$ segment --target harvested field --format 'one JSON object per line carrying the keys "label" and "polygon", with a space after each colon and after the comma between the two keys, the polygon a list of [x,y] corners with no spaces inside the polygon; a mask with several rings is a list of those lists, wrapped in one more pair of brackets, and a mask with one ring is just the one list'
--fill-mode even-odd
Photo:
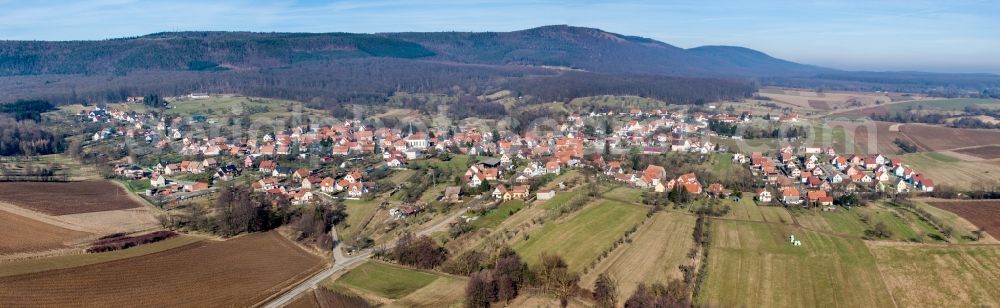
{"label": "harvested field", "polygon": [[64,215],[135,208],[142,206],[120,187],[108,181],[86,181],[82,182],[6,182],[0,183],[0,201],[9,203],[32,210],[52,215]]}
{"label": "harvested field", "polygon": [[275,232],[248,235],[222,242],[204,241],[153,254],[85,266],[0,278],[0,302],[10,306],[57,307],[92,306],[195,306],[206,307],[255,305],[290,285],[323,268],[326,263],[319,257],[307,252]]}
{"label": "harvested field", "polygon": [[984,159],[995,159],[1000,158],[1000,146],[996,145],[991,145],[987,146],[978,147],[955,150],[954,151],[959,153],[964,154],[975,156]]}
{"label": "harvested field", "polygon": [[962,189],[977,189],[979,185],[992,186],[1000,177],[1000,165],[984,161],[961,161],[943,154],[930,152],[932,153],[913,153],[899,156],[903,163],[912,167],[919,172],[932,179],[937,183]]}
{"label": "harvested field", "polygon": [[813,146],[827,147],[832,145],[840,154],[849,153],[887,153],[894,154],[899,152],[899,148],[893,143],[895,139],[909,140],[907,136],[893,128],[893,126],[899,127],[896,123],[867,121],[863,122],[841,121],[828,121],[816,124],[811,141]]}
{"label": "harvested field", "polygon": [[878,100],[884,103],[892,101],[890,97],[880,93],[862,92],[830,92],[832,91],[819,92],[802,90],[780,89],[772,89],[766,88],[760,90],[760,93],[772,99],[773,101],[783,103],[801,108],[798,112],[814,110],[825,110],[849,108],[853,102],[865,106],[874,106]]}
{"label": "harvested field", "polygon": [[935,201],[927,203],[935,207],[943,209],[954,213],[971,222],[981,228],[994,237],[1000,236],[1000,200],[984,200],[982,201]]}
{"label": "harvested field", "polygon": [[[855,122],[847,121],[828,121],[816,131],[820,133],[826,133],[833,132],[833,141],[839,141],[846,138],[846,143],[854,143],[860,152],[899,153],[899,148],[892,142],[896,139],[902,139],[916,144],[921,151],[936,151],[976,147],[986,145],[1000,145],[1000,131],[984,129],[961,129],[930,125],[910,123],[906,124],[872,121]],[[824,146],[825,137],[817,136],[817,142]],[[998,151],[991,149],[983,149],[987,153],[994,153]],[[842,130],[847,133],[843,133],[836,130]]]}
{"label": "harvested field", "polygon": [[879,265],[879,270],[899,307],[997,307],[1000,303],[1000,276],[996,273],[1000,265],[1000,246],[945,246],[917,245],[871,245],[871,251],[875,256]]}
{"label": "harvested field", "polygon": [[682,278],[678,266],[691,263],[691,259],[686,256],[693,243],[691,236],[695,223],[695,216],[669,212],[658,212],[649,221],[639,228],[631,243],[617,249],[580,280],[580,286],[586,288],[592,288],[597,277],[601,273],[607,273],[616,280],[618,284],[619,298],[627,298],[632,294],[639,283],[661,282],[665,284],[674,278]]}
{"label": "harvested field", "polygon": [[140,207],[128,209],[54,216],[24,208],[0,201],[0,211],[5,211],[45,223],[67,229],[79,231],[101,235],[120,232],[132,232],[152,230],[158,228],[159,224],[156,218],[156,210],[150,207]]}
{"label": "harvested field", "polygon": [[52,225],[22,216],[0,210],[0,254],[6,254],[28,252],[42,251],[69,247],[74,242],[80,242],[91,234],[84,232],[67,229]]}
{"label": "harvested field", "polygon": [[[755,222],[746,222],[716,219],[712,221],[712,241],[709,250],[708,272],[695,306],[741,307],[893,307],[893,302],[877,270],[875,259],[861,240],[832,236],[784,225]],[[788,237],[792,234],[802,241],[802,246],[793,246],[788,243]]]}

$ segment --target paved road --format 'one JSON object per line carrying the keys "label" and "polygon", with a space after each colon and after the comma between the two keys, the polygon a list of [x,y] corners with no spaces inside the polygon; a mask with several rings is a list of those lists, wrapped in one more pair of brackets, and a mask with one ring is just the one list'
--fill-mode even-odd
{"label": "paved road", "polygon": [[[299,296],[317,287],[319,283],[325,280],[340,271],[367,260],[371,257],[372,253],[370,249],[364,251],[350,256],[344,256],[340,242],[333,250],[335,262],[334,265],[327,269],[316,274],[280,296],[273,299],[262,307],[271,308],[278,308],[286,306]],[[446,229],[451,221],[453,221],[466,212],[468,208],[464,208],[436,224],[418,232],[417,235],[428,235],[434,232]],[[337,235],[335,230],[331,230],[331,235],[336,239]]]}

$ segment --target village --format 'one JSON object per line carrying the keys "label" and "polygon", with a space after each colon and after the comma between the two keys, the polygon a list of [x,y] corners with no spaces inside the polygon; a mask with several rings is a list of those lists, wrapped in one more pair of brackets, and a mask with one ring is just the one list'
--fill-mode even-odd
{"label": "village", "polygon": [[[745,123],[756,117],[766,121],[787,124],[799,121],[795,113],[780,115],[729,114],[725,111],[687,113],[681,110],[627,108],[617,112],[572,114],[562,120],[555,131],[517,133],[474,127],[444,127],[415,130],[412,124],[399,128],[372,127],[359,120],[344,120],[332,125],[299,125],[283,131],[267,132],[257,139],[208,138],[196,131],[182,131],[185,124],[214,121],[201,115],[167,117],[109,108],[97,107],[77,113],[79,121],[101,123],[105,127],[90,138],[93,143],[127,140],[147,144],[185,159],[145,165],[134,163],[116,164],[114,174],[126,180],[149,180],[149,188],[142,192],[149,200],[185,200],[210,193],[221,183],[239,180],[257,191],[286,198],[293,204],[303,204],[324,198],[362,199],[371,196],[373,191],[399,190],[401,183],[384,183],[382,188],[379,181],[393,170],[405,170],[411,162],[454,155],[477,158],[438,199],[459,201],[462,195],[485,194],[499,201],[552,198],[552,190],[534,190],[528,182],[544,175],[558,175],[572,168],[591,168],[622,184],[656,193],[682,191],[692,196],[724,197],[735,194],[720,183],[706,183],[695,172],[667,177],[669,166],[650,165],[641,167],[621,162],[630,155],[724,155],[749,169],[757,180],[753,194],[757,203],[793,206],[819,206],[831,208],[839,197],[864,192],[896,194],[933,191],[935,182],[897,160],[880,154],[838,154],[833,147],[794,146],[787,144],[768,152],[743,153],[714,142],[720,135],[709,129],[709,123]],[[400,204],[394,211],[396,217],[419,211],[425,204]],[[595,130],[584,123],[612,123],[611,118],[622,125]]]}

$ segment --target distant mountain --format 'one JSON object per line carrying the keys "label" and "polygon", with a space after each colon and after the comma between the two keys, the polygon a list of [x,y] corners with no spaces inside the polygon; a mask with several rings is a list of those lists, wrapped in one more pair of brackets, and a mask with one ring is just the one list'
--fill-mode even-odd
{"label": "distant mountain", "polygon": [[598,29],[564,26],[548,26],[513,32],[456,32],[367,34],[331,33],[172,32],[129,38],[93,41],[44,42],[40,41],[0,41],[0,75],[71,74],[125,73],[142,70],[217,70],[279,67],[313,61],[325,62],[351,58],[382,57],[413,59],[418,58],[476,64],[550,66],[567,67],[602,73],[651,74],[677,76],[716,77],[798,76],[828,72],[832,70],[780,60],[750,49],[734,47],[708,46],[685,50],[656,40],[606,32]]}
{"label": "distant mountain", "polygon": [[653,39],[611,33],[591,28],[564,26],[546,26],[527,30],[508,32],[480,32],[390,33],[385,36],[418,43],[436,53],[433,58],[459,62],[476,63],[560,66],[605,73],[633,73],[681,76],[717,77],[798,76],[829,72],[833,70],[776,59],[758,51],[739,47],[709,46],[685,50]]}
{"label": "distant mountain", "polygon": [[[277,97],[343,101],[380,101],[395,91],[451,91],[459,84],[464,92],[481,92],[512,87],[535,94],[535,99],[566,99],[581,95],[620,94],[653,96],[666,100],[689,102],[746,97],[757,84],[851,90],[881,90],[931,93],[936,95],[1000,97],[1000,75],[940,74],[913,72],[850,72],[790,62],[747,48],[727,46],[707,46],[685,49],[656,40],[607,32],[599,29],[559,25],[508,32],[415,32],[367,34],[345,33],[168,32],[136,37],[95,41],[0,41],[0,83],[4,82],[0,99],[45,97],[62,103],[78,99],[115,100],[131,93],[174,93],[210,89],[248,92],[247,88]],[[111,85],[107,76],[132,78]],[[73,85],[59,89],[59,81],[75,80]],[[144,87],[133,87],[142,77]],[[325,94],[310,98],[311,92]]]}
{"label": "distant mountain", "polygon": [[57,42],[35,41],[0,41],[0,76],[50,74],[122,74],[134,71],[149,70],[215,70],[271,68],[313,61],[331,61],[343,59],[370,57],[415,58],[433,56],[432,52],[417,44],[383,36],[366,34],[336,33],[309,34],[305,33],[199,32],[169,32],[138,37],[95,41],[69,41]]}

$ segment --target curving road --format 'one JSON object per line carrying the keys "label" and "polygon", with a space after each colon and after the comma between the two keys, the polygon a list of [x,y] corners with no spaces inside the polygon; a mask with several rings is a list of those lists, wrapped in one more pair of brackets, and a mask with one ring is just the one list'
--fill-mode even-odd
{"label": "curving road", "polygon": [[[339,242],[333,251],[335,263],[329,268],[318,273],[287,291],[283,294],[272,299],[262,307],[273,308],[278,308],[283,307],[291,303],[298,297],[318,287],[319,283],[325,280],[340,271],[348,268],[358,263],[366,261],[371,257],[372,253],[370,249],[368,249],[350,256],[345,256]],[[436,224],[416,233],[418,235],[428,235],[434,232],[445,229],[449,223],[455,220],[466,212],[469,208],[464,208],[457,212],[447,217]],[[335,229],[330,231],[335,240],[338,238]]]}

